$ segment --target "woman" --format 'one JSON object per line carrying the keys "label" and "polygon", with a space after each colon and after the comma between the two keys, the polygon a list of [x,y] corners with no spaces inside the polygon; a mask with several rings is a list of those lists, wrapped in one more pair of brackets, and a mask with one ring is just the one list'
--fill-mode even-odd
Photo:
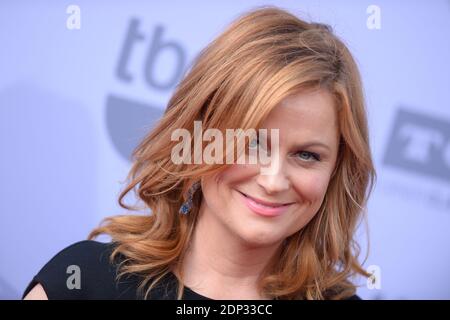
{"label": "woman", "polygon": [[[164,116],[133,153],[134,162],[129,175],[130,183],[120,195],[119,202],[123,208],[133,210],[138,208],[124,204],[123,199],[132,189],[152,213],[148,215],[127,215],[111,217],[91,233],[88,240],[77,243],[63,250],[44,266],[25,291],[26,299],[105,299],[358,299],[350,278],[356,275],[369,276],[357,260],[359,248],[353,237],[366,205],[375,177],[369,143],[367,121],[360,75],[350,52],[326,25],[305,22],[290,13],[275,7],[263,7],[244,14],[202,51],[170,100]],[[239,160],[256,148],[270,158],[270,162],[206,161],[208,140],[212,143],[212,135],[202,137],[201,155],[191,148],[183,149],[181,161],[175,161],[180,144],[173,133],[180,129],[198,137],[195,127],[199,122],[204,130],[213,129],[215,139],[225,136],[227,129],[267,129],[266,142],[252,134],[244,152],[236,153]],[[106,244],[91,240],[102,233],[111,236],[112,241]],[[214,154],[215,159],[228,160],[229,151],[218,155]]]}

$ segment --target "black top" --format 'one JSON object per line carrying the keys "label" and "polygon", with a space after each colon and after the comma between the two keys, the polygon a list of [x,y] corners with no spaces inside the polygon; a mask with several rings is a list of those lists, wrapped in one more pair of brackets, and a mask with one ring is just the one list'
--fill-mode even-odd
{"label": "black top", "polygon": [[[89,240],[85,240],[71,245],[61,251],[44,266],[32,280],[23,293],[24,298],[36,284],[40,283],[44,289],[49,300],[56,299],[121,299],[131,300],[140,299],[137,289],[143,277],[127,274],[117,280],[118,263],[123,260],[124,256],[118,256],[114,263],[110,263],[110,257],[113,247],[111,243],[105,243]],[[158,282],[157,286],[150,291],[147,299],[158,300],[172,300],[176,299],[177,278],[173,273],[169,273],[162,281]],[[195,292],[186,286],[183,293],[183,300],[213,300]],[[354,295],[348,300],[360,300],[358,296]]]}

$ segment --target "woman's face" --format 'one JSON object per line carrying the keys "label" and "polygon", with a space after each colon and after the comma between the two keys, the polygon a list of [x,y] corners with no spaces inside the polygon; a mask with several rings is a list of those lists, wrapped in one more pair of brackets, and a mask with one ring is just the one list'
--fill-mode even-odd
{"label": "woman's face", "polygon": [[[278,156],[278,167],[269,174],[262,174],[259,164],[231,164],[218,174],[204,178],[202,182],[203,197],[202,210],[207,217],[211,228],[220,228],[228,234],[251,246],[273,245],[300,230],[309,222],[318,211],[324,198],[337,157],[339,136],[335,106],[331,94],[324,90],[302,92],[288,97],[273,109],[261,127],[267,128],[269,136],[272,129],[279,129],[279,142],[278,155],[270,154],[273,158]],[[307,145],[313,142],[320,142],[321,144]]]}

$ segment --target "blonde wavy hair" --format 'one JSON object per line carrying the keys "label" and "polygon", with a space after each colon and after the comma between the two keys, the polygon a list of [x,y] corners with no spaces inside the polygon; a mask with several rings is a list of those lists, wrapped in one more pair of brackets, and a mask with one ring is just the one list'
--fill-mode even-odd
{"label": "blonde wavy hair", "polygon": [[182,263],[194,230],[202,197],[202,191],[195,193],[193,210],[187,215],[180,215],[179,210],[191,185],[205,175],[222,171],[227,165],[175,164],[171,161],[171,150],[178,142],[170,140],[173,129],[184,128],[193,132],[194,120],[200,120],[204,129],[215,128],[223,131],[227,128],[258,128],[271,110],[286,97],[306,88],[325,88],[335,97],[340,133],[340,141],[336,165],[323,202],[318,212],[306,226],[285,240],[279,254],[268,265],[260,279],[259,287],[264,296],[280,299],[341,299],[354,295],[356,287],[349,278],[360,275],[370,277],[358,260],[361,248],[353,237],[366,212],[366,203],[373,186],[376,175],[370,151],[366,110],[359,71],[353,57],[346,46],[325,24],[305,22],[286,10],[271,6],[262,6],[242,14],[227,29],[200,52],[176,89],[168,104],[164,115],[133,152],[133,164],[127,178],[129,183],[119,196],[118,202],[122,208],[135,211],[139,208],[124,203],[124,197],[133,190],[146,209],[152,209],[150,214],[117,215],[105,219],[102,225],[91,232],[89,240],[106,233],[115,245],[111,259],[120,254],[127,258],[121,262],[119,276],[132,273],[144,276],[138,290],[146,296],[171,271],[178,277],[177,299],[182,298],[183,286]]}

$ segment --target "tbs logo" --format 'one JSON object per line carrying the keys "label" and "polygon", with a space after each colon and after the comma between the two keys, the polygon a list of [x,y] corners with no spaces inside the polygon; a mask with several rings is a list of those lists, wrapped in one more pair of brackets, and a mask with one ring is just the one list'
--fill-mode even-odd
{"label": "tbs logo", "polygon": [[[139,19],[131,18],[121,48],[118,53],[118,60],[114,70],[116,79],[128,89],[136,86],[139,82],[144,84],[147,89],[165,93],[174,88],[183,75],[188,64],[186,51],[180,42],[172,39],[166,35],[166,31],[162,25],[157,25],[150,34],[143,32]],[[142,101],[141,97],[127,94],[109,93],[106,98],[106,122],[109,136],[116,150],[124,159],[129,160],[133,149],[159,118],[163,115],[164,107],[148,100]]]}

